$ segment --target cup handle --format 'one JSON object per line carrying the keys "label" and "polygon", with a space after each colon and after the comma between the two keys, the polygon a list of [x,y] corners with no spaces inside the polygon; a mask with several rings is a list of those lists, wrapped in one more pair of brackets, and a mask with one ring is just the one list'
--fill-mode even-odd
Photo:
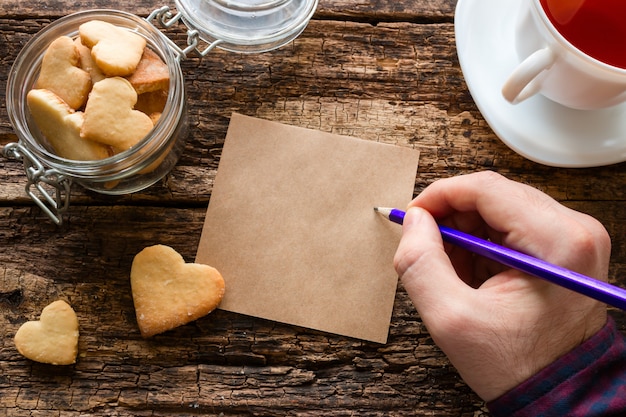
{"label": "cup handle", "polygon": [[511,74],[502,87],[502,94],[506,100],[513,104],[519,103],[529,98],[538,92],[540,86],[536,83],[531,83],[541,72],[550,68],[555,63],[556,55],[551,48],[547,47],[536,51],[525,59]]}

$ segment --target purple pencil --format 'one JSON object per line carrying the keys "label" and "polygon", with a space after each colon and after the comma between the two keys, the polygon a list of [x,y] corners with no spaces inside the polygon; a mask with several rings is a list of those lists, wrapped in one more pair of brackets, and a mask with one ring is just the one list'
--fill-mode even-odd
{"label": "purple pencil", "polygon": [[[528,255],[476,237],[448,227],[440,225],[439,227],[443,240],[484,257],[498,262],[504,265],[550,282],[626,311],[626,290],[610,284],[547,262]],[[403,223],[405,212],[392,208],[374,207],[376,211],[391,221],[399,224]]]}

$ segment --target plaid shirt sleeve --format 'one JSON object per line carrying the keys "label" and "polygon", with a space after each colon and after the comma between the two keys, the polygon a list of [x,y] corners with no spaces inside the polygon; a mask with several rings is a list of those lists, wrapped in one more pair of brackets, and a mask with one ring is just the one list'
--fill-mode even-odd
{"label": "plaid shirt sleeve", "polygon": [[618,330],[613,319],[609,318],[607,324],[596,334],[582,344],[506,394],[487,404],[492,416],[497,417],[503,416],[514,417],[583,416],[587,417],[602,416],[626,416],[626,339]]}

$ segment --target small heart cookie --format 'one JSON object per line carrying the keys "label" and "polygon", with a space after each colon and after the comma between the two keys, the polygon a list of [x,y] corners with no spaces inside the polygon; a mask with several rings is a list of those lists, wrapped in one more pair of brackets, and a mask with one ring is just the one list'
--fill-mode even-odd
{"label": "small heart cookie", "polygon": [[152,130],[153,124],[149,116],[133,108],[137,101],[137,94],[128,80],[120,77],[111,77],[102,80],[94,84],[85,109],[85,118],[81,132],[83,138],[109,145],[120,151],[127,150],[136,144]]}
{"label": "small heart cookie", "polygon": [[78,67],[80,60],[79,52],[71,38],[66,36],[61,36],[53,41],[49,46],[42,60],[41,69],[35,88],[42,89],[47,89],[53,92],[68,104],[72,109],[76,110],[83,106],[87,98],[92,85],[90,74],[82,69]]}
{"label": "small heart cookie", "polygon": [[18,330],[14,337],[16,347],[23,356],[34,361],[56,365],[69,365],[75,363],[78,349],[78,340],[79,336],[78,321],[75,312],[65,301],[60,300],[52,303],[43,309],[39,321],[30,321],[23,324]]}
{"label": "small heart cookie", "polygon": [[143,337],[149,337],[188,323],[206,315],[217,308],[224,294],[225,286],[222,276],[216,269],[207,265],[192,263],[185,263],[183,257],[170,247],[163,245],[155,245],[144,249],[136,255],[133,261],[130,274],[132,294],[139,328]]}
{"label": "small heart cookie", "polygon": [[140,61],[147,43],[145,39],[137,34],[107,22],[97,20],[93,20],[82,24],[79,28],[79,33],[82,44],[90,48],[92,56],[94,60],[103,73],[109,76],[126,76],[132,74]]}
{"label": "small heart cookie", "polygon": [[62,100],[51,91],[43,89],[30,90],[27,96],[27,103],[33,119],[41,132],[47,139],[57,155],[67,159],[88,161],[104,159],[112,155],[111,148],[100,143],[81,138],[80,133],[84,120],[84,114],[80,112],[75,112]]}

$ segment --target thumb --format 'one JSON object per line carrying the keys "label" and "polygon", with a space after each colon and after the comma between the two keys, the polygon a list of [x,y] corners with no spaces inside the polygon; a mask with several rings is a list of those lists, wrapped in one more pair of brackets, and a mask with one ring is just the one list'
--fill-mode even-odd
{"label": "thumb", "polygon": [[423,316],[436,312],[446,305],[459,301],[469,287],[459,278],[444,248],[442,238],[437,224],[431,215],[426,210],[416,207],[410,207],[406,213],[403,224],[403,234],[394,258],[394,265],[408,294],[419,312]]}

